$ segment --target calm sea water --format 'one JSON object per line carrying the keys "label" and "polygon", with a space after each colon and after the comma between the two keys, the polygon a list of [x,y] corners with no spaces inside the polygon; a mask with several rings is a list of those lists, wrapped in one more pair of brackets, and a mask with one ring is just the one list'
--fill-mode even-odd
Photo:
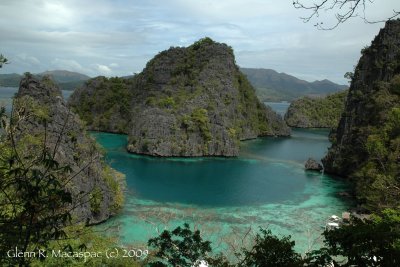
{"label": "calm sea water", "polygon": [[145,243],[148,238],[155,236],[163,229],[172,229],[184,222],[188,222],[203,230],[205,236],[225,252],[228,248],[227,239],[242,238],[249,229],[256,230],[259,226],[271,228],[276,235],[291,235],[296,241],[297,251],[304,252],[311,247],[318,247],[321,243],[320,235],[326,220],[332,214],[342,214],[350,205],[337,197],[337,192],[346,190],[347,186],[344,182],[327,175],[304,171],[304,163],[308,157],[322,158],[329,145],[327,130],[294,130],[291,138],[262,138],[242,143],[240,156],[236,158],[157,158],[128,154],[125,149],[127,136],[104,133],[92,133],[98,142],[103,145],[107,152],[106,158],[114,168],[125,174],[127,183],[126,204],[122,213],[99,228],[107,227],[108,233],[116,235],[125,243]]}

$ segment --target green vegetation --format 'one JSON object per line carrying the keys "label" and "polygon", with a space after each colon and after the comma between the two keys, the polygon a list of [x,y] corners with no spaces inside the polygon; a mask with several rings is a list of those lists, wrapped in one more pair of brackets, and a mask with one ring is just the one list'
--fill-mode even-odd
{"label": "green vegetation", "polygon": [[102,200],[103,202],[103,195],[101,189],[96,185],[89,195],[89,200],[90,206],[92,213],[96,214],[100,211]]}
{"label": "green vegetation", "polygon": [[8,59],[6,58],[1,54],[0,55],[0,68],[2,68],[4,64],[8,64]]}
{"label": "green vegetation", "polygon": [[348,91],[348,90],[336,93],[323,98],[319,98],[303,97],[291,103],[285,116],[285,120],[288,125],[292,127],[309,128],[337,128],[342,113],[343,113]]}
{"label": "green vegetation", "polygon": [[313,266],[327,266],[332,263],[336,266],[398,266],[400,262],[400,211],[387,209],[378,215],[374,215],[369,219],[362,220],[353,217],[350,224],[344,225],[338,229],[325,231],[323,234],[325,246],[302,255],[294,251],[295,242],[288,235],[280,238],[272,234],[270,230],[261,228],[254,238],[251,247],[233,248],[242,252],[235,253],[236,258],[228,260],[223,253],[215,255],[212,250],[211,242],[203,240],[199,230],[192,232],[188,224],[171,231],[166,230],[158,237],[150,239],[148,245],[155,250],[151,253],[149,261],[151,266],[167,267],[172,266],[192,267],[204,260],[214,267],[246,267],[250,266],[259,267],[269,266],[274,267],[286,266],[290,267]]}
{"label": "green vegetation", "polygon": [[[91,265],[81,259],[47,258],[38,254],[38,250],[47,251],[56,248],[68,253],[86,250],[85,243],[80,243],[83,237],[69,230],[84,220],[87,224],[104,219],[110,214],[114,214],[123,206],[122,178],[100,159],[101,153],[93,140],[89,139],[80,122],[65,106],[65,104],[54,100],[60,96],[60,92],[51,79],[43,78],[40,82],[27,73],[13,102],[13,109],[10,117],[6,117],[4,107],[0,109],[0,207],[0,266],[55,266],[66,265],[65,261],[71,266],[99,266],[95,264]],[[7,252],[17,248],[24,257],[8,257]],[[86,189],[81,185],[83,179],[85,184],[93,185],[92,189]],[[35,257],[26,257],[25,252],[37,252]],[[113,200],[113,203],[105,202],[106,197]],[[130,262],[120,266],[132,266],[132,260]],[[95,259],[96,263],[105,260]],[[71,154],[73,160],[65,154]],[[115,260],[122,263],[127,260]],[[89,241],[88,246],[94,245]],[[79,225],[83,229],[90,229]]]}
{"label": "green vegetation", "polygon": [[125,79],[115,77],[115,78],[99,77],[88,81],[84,87],[76,91],[71,97],[69,101],[69,104],[74,111],[86,122],[90,129],[95,130],[99,130],[120,133],[127,133],[130,119],[130,102],[132,98],[131,92],[129,88],[129,81]]}
{"label": "green vegetation", "polygon": [[114,214],[118,213],[122,208],[123,207],[124,199],[124,193],[122,189],[125,179],[125,175],[121,174],[122,173],[117,172],[107,165],[104,165],[103,169],[102,174],[106,183],[107,187],[111,192],[113,196],[113,202],[111,206],[111,208]]}
{"label": "green vegetation", "polygon": [[[400,184],[399,180],[400,166],[399,162],[400,154],[400,132],[399,128],[400,122],[400,96],[392,92],[396,85],[399,76],[395,76],[390,82],[382,82],[376,83],[373,90],[367,93],[363,93],[358,90],[350,92],[350,99],[363,106],[362,114],[358,116],[358,124],[352,126],[352,135],[348,137],[353,141],[348,141],[341,147],[340,154],[335,155],[335,167],[344,175],[349,177],[354,184],[356,195],[359,202],[362,206],[368,210],[378,212],[385,208],[397,208],[400,201]],[[349,111],[345,111],[344,116],[349,116]]]}
{"label": "green vegetation", "polygon": [[194,123],[194,124],[200,131],[205,141],[210,141],[212,137],[210,131],[210,126],[209,121],[208,114],[207,110],[200,108],[194,109],[191,115],[191,118]]}
{"label": "green vegetation", "polygon": [[254,239],[254,244],[250,249],[246,248],[242,248],[242,252],[236,254],[237,258],[234,263],[229,261],[223,253],[216,255],[212,253],[211,242],[203,240],[199,230],[192,231],[187,223],[182,227],[178,227],[172,231],[163,231],[159,237],[153,238],[148,241],[148,245],[155,250],[151,257],[149,266],[160,267],[178,266],[185,267],[197,266],[202,261],[206,261],[214,267],[229,267],[268,266],[275,267],[286,266],[290,267],[293,266],[300,267],[305,262],[300,255],[294,251],[295,242],[290,240],[290,235],[281,239],[273,235],[270,230],[261,229],[256,235]]}
{"label": "green vegetation", "polygon": [[243,249],[242,255],[239,255],[243,258],[237,266],[243,267],[252,266],[266,266],[277,267],[282,266],[293,267],[297,266],[298,267],[303,266],[303,260],[300,254],[296,253],[294,250],[295,242],[291,240],[290,236],[287,236],[280,239],[272,234],[270,230],[260,229],[260,233],[257,233],[254,242],[254,246],[250,249]]}
{"label": "green vegetation", "polygon": [[[36,250],[40,248],[48,248],[51,241],[66,238],[64,226],[71,222],[71,211],[69,207],[72,203],[71,193],[66,190],[66,181],[70,181],[72,170],[70,166],[60,164],[55,158],[55,153],[42,143],[47,140],[27,133],[20,134],[19,130],[24,120],[28,117],[34,117],[39,121],[44,121],[48,119],[47,112],[44,108],[37,105],[30,105],[31,101],[25,101],[21,98],[18,103],[14,103],[14,112],[9,120],[5,117],[3,108],[1,125],[5,132],[1,135],[0,148],[1,152],[0,163],[0,203],[1,207],[0,216],[0,263],[9,265],[19,264],[21,266],[29,265],[29,258],[6,258],[6,251],[17,246],[22,252]],[[17,141],[16,136],[19,136]]]}
{"label": "green vegetation", "polygon": [[398,266],[400,263],[400,210],[385,209],[377,215],[373,215],[370,219],[360,220],[362,219],[352,218],[352,224],[345,225],[340,228],[333,231],[328,231],[324,232],[325,242],[326,247],[319,250],[311,252],[308,256],[314,261],[325,264],[332,262],[337,266]]}
{"label": "green vegetation", "polygon": [[207,253],[211,251],[211,242],[202,240],[199,229],[193,232],[190,229],[188,224],[184,224],[183,229],[181,226],[170,232],[165,229],[159,237],[153,238],[148,241],[148,245],[157,249],[154,256],[154,260],[151,261],[149,265],[151,267],[176,266],[189,267],[199,263],[198,260],[203,260]]}

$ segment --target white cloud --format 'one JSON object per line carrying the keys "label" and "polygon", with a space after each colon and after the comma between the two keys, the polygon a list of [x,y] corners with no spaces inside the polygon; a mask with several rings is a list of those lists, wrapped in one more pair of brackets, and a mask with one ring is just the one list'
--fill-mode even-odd
{"label": "white cloud", "polygon": [[25,63],[31,65],[39,65],[40,63],[40,62],[36,57],[28,55],[24,53],[20,53],[22,54],[18,54],[16,57],[17,60]]}
{"label": "white cloud", "polygon": [[55,58],[56,59],[52,60],[51,64],[53,68],[58,69],[73,71],[80,72],[86,72],[88,71],[84,68],[83,68],[81,64],[74,60],[69,59],[65,59]]}
{"label": "white cloud", "polygon": [[96,69],[97,67],[98,72],[104,75],[110,75],[112,72],[111,68],[107,66],[106,65],[96,64]]}

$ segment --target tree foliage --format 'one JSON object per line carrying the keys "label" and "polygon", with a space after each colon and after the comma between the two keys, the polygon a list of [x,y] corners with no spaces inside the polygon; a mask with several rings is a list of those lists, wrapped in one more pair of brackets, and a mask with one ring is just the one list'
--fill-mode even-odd
{"label": "tree foliage", "polygon": [[157,251],[155,255],[157,259],[149,264],[153,267],[173,266],[190,267],[200,263],[198,261],[205,259],[207,253],[211,251],[210,241],[203,241],[199,230],[192,232],[187,223],[182,227],[178,227],[171,232],[166,230],[158,237],[149,240],[148,245],[157,249]]}
{"label": "tree foliage", "polygon": [[355,17],[359,17],[367,23],[373,23],[384,22],[382,21],[393,19],[400,16],[400,10],[393,10],[392,14],[386,18],[377,21],[373,20],[369,20],[366,14],[366,9],[371,8],[375,1],[367,0],[320,0],[316,1],[298,0],[293,0],[293,6],[297,9],[303,9],[309,11],[310,13],[308,16],[300,18],[306,23],[311,21],[311,20],[319,18],[322,12],[333,13],[336,20],[332,25],[325,26],[323,21],[317,22],[314,26],[320,29],[327,30],[331,30],[337,27],[341,24],[344,23],[350,19]]}
{"label": "tree foliage", "polygon": [[0,68],[2,68],[4,64],[8,64],[8,59],[6,58],[1,54],[0,55]]}
{"label": "tree foliage", "polygon": [[400,262],[400,210],[386,209],[379,215],[374,215],[369,219],[361,219],[353,217],[351,224],[342,226],[341,228],[324,232],[325,241],[325,247],[319,250],[308,254],[309,261],[314,264],[321,263],[327,263],[332,262],[337,266],[399,266]]}
{"label": "tree foliage", "polygon": [[260,233],[257,234],[255,238],[255,243],[253,247],[249,250],[243,248],[242,259],[238,266],[243,267],[251,266],[258,267],[268,266],[273,267],[286,266],[288,267],[303,266],[303,261],[301,255],[294,251],[295,242],[291,240],[291,236],[286,236],[281,239],[276,236],[274,236],[270,230],[260,229]]}
{"label": "tree foliage", "polygon": [[39,140],[29,135],[22,135],[18,128],[29,118],[34,117],[44,122],[48,119],[45,110],[38,107],[32,114],[27,107],[27,101],[16,105],[9,121],[2,108],[2,125],[4,133],[1,137],[0,148],[0,228],[0,252],[2,261],[9,261],[14,264],[25,265],[29,263],[27,257],[15,258],[4,258],[8,249],[17,247],[22,252],[31,251],[46,248],[51,240],[57,240],[65,238],[63,227],[71,221],[72,200],[71,195],[65,188],[65,181],[70,180],[72,169],[67,165],[60,165],[55,158],[55,151],[50,150],[46,144],[41,144]]}

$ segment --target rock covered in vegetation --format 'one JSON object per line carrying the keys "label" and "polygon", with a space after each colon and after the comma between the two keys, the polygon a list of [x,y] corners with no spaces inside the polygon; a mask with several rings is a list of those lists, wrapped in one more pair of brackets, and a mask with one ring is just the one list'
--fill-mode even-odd
{"label": "rock covered in vegetation", "polygon": [[96,131],[102,131],[114,133],[128,133],[131,119],[131,104],[130,104],[132,97],[132,80],[114,77],[115,78],[97,77],[96,78],[89,80],[81,87],[75,90],[68,100],[69,106],[86,122],[88,129]]}
{"label": "rock covered in vegetation", "polygon": [[400,20],[387,21],[385,26],[374,39],[371,46],[362,50],[362,55],[355,69],[344,111],[336,132],[336,139],[323,161],[325,171],[347,177],[351,177],[355,183],[356,194],[362,204],[371,209],[382,207],[397,207],[400,200],[399,193],[397,189],[400,185],[399,179],[400,167],[400,67]]}
{"label": "rock covered in vegetation", "polygon": [[[99,83],[92,81],[71,96],[70,104],[88,123],[90,128],[105,131],[112,131],[116,128],[108,125],[119,119],[112,119],[110,114],[114,114],[128,125],[122,132],[126,132],[129,136],[128,152],[158,156],[237,156],[239,152],[239,141],[264,136],[286,136],[290,134],[290,130],[280,116],[264,105],[257,99],[254,89],[236,65],[232,49],[224,44],[216,43],[207,37],[186,48],[174,47],[160,53],[148,62],[143,72],[125,81],[123,89],[114,87],[111,80],[100,79]],[[121,111],[120,106],[114,108],[120,112],[110,111],[110,107],[115,107],[127,94],[130,98],[129,111]],[[118,99],[104,96],[112,87],[123,95]],[[103,109],[95,108],[94,102],[109,104],[102,105]],[[105,123],[100,123],[94,118],[107,118]]]}
{"label": "rock covered in vegetation", "polygon": [[348,90],[346,90],[320,98],[304,97],[294,101],[291,103],[285,116],[285,120],[288,125],[292,127],[305,128],[336,128],[339,123],[340,117],[343,112]]}
{"label": "rock covered in vegetation", "polygon": [[73,204],[77,206],[72,212],[78,221],[88,222],[92,224],[101,222],[113,215],[121,208],[123,200],[123,175],[117,172],[105,164],[101,150],[93,139],[88,135],[82,122],[77,115],[67,107],[62,97],[60,89],[48,77],[38,80],[28,74],[21,82],[19,90],[14,101],[14,109],[29,109],[35,116],[28,117],[21,125],[18,136],[18,142],[29,142],[40,145],[44,143],[52,151],[56,151],[55,158],[62,167],[67,165],[72,169],[70,181],[64,181],[67,191],[71,192]]}
{"label": "rock covered in vegetation", "polygon": [[224,44],[216,43],[207,37],[186,48],[172,48],[159,54],[148,63],[146,67],[136,80],[137,89],[134,93],[134,113],[129,141],[128,150],[132,152],[161,156],[201,156],[205,155],[220,156],[237,156],[239,151],[239,140],[254,138],[258,136],[277,135],[288,135],[289,131],[283,121],[269,108],[259,102],[251,85],[236,65],[232,49]]}
{"label": "rock covered in vegetation", "polygon": [[306,161],[305,165],[305,169],[308,170],[315,171],[319,171],[319,172],[323,170],[323,166],[314,159],[310,158]]}

